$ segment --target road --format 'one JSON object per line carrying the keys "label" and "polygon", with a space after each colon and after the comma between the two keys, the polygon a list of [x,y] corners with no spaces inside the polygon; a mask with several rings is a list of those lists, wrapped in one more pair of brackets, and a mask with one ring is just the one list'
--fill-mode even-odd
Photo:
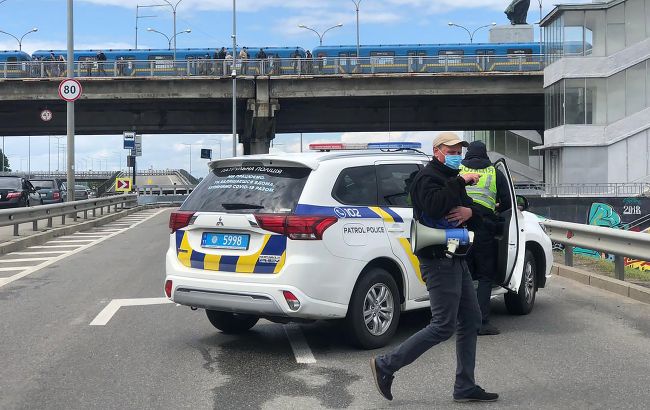
{"label": "road", "polygon": [[[167,211],[148,210],[93,230],[90,235],[77,234],[56,241],[73,241],[85,235],[85,241],[67,244],[51,243],[0,258],[0,266],[21,268],[0,271],[0,378],[0,409],[149,409],[170,408],[215,409],[394,408],[407,409],[442,408],[645,408],[650,401],[650,306],[554,276],[547,289],[540,292],[534,312],[527,317],[508,316],[501,300],[494,300],[494,322],[504,333],[478,339],[477,382],[503,396],[497,404],[457,405],[451,399],[455,357],[453,340],[433,348],[418,361],[398,373],[393,388],[395,400],[388,403],[377,394],[369,373],[368,360],[375,352],[354,350],[344,342],[338,323],[322,322],[305,325],[281,325],[262,321],[247,335],[228,336],[214,330],[203,313],[163,302],[164,254],[168,245]],[[395,344],[426,324],[427,313],[405,314]],[[44,259],[7,263],[7,259]],[[297,363],[312,355],[311,363]]]}

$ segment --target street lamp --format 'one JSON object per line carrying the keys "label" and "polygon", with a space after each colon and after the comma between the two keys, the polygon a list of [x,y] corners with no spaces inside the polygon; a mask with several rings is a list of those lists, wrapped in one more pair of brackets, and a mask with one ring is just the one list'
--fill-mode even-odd
{"label": "street lamp", "polygon": [[163,7],[168,6],[165,4],[156,4],[152,5],[136,5],[136,11],[135,32],[135,48],[137,51],[138,47],[138,20],[142,18],[151,18],[158,17],[155,15],[142,15],[144,16],[139,15],[139,9],[142,8]]}
{"label": "street lamp", "polygon": [[220,146],[219,147],[219,159],[223,158],[222,157],[222,154],[221,141],[216,139],[209,139],[209,141],[215,141],[216,145]]}
{"label": "street lamp", "polygon": [[19,50],[22,51],[22,42],[25,36],[26,36],[31,33],[39,31],[38,30],[38,28],[34,27],[19,38],[12,34],[4,31],[0,30],[0,34],[1,33],[8,35],[12,37],[17,41],[19,46]]}
{"label": "street lamp", "polygon": [[344,24],[340,23],[327,29],[321,34],[318,31],[303,24],[298,25],[299,28],[303,28],[311,31],[315,33],[319,37],[320,45],[321,46],[322,46],[323,40],[323,36],[330,30],[331,30],[335,28],[342,27],[343,25]]}
{"label": "street lamp", "polygon": [[[171,38],[164,33],[160,31],[156,30],[152,28],[147,28],[147,31],[152,32],[154,32],[160,34],[165,37],[168,43],[168,49],[171,49],[171,44],[172,40],[173,40],[175,44],[175,39],[177,35],[184,33],[191,33],[191,29],[187,29],[183,31],[177,33],[172,36]],[[175,49],[174,51],[174,60],[176,60]]]}
{"label": "street lamp", "polygon": [[358,59],[360,56],[360,47],[359,42],[360,44],[359,27],[359,6],[362,0],[352,0],[355,5],[356,9],[356,31],[357,31],[356,56]]}
{"label": "street lamp", "polygon": [[[174,42],[174,47],[176,47],[176,37],[180,34],[187,33],[191,33],[192,30],[188,28],[189,29],[184,30],[173,35],[172,39]],[[174,55],[174,59],[176,58]]]}
{"label": "street lamp", "polygon": [[[168,0],[163,0],[164,2],[172,8],[173,14],[173,32],[176,33],[176,12],[178,5],[184,0],[179,0],[174,4]],[[176,44],[175,35],[174,38],[174,62],[176,59]]]}
{"label": "street lamp", "polygon": [[198,144],[186,143],[181,143],[181,144],[189,147],[189,161],[190,159],[189,166],[189,173],[192,174],[192,146],[193,146]]}
{"label": "street lamp", "polygon": [[452,22],[450,22],[447,24],[451,27],[453,26],[461,28],[465,30],[469,34],[470,38],[470,43],[473,43],[473,38],[476,32],[479,30],[487,27],[496,26],[496,25],[495,21],[490,24],[484,25],[477,28],[470,32],[470,30],[465,27],[461,25],[456,24]]}

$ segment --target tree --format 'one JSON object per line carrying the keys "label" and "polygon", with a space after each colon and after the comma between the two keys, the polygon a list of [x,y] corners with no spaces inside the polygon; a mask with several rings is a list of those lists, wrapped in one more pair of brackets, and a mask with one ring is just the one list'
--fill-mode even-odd
{"label": "tree", "polygon": [[0,148],[0,161],[2,164],[2,171],[5,172],[11,172],[11,170],[8,158],[6,156],[2,150]]}

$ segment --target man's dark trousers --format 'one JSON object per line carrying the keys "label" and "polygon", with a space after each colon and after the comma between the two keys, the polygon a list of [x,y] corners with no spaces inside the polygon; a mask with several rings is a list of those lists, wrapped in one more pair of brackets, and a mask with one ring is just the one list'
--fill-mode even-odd
{"label": "man's dark trousers", "polygon": [[469,268],[473,275],[474,279],[478,280],[477,296],[482,316],[482,324],[487,324],[489,320],[492,286],[496,275],[497,265],[498,246],[495,238],[496,226],[496,221],[494,218],[484,217],[484,223],[479,229],[475,229],[475,239],[468,258]]}
{"label": "man's dark trousers", "polygon": [[431,322],[423,329],[412,336],[387,355],[379,356],[376,363],[383,371],[392,374],[412,362],[433,346],[450,338],[456,330],[457,335],[456,344],[457,362],[456,379],[454,390],[454,397],[463,397],[471,393],[475,386],[474,372],[475,364],[477,333],[481,323],[481,315],[471,276],[464,259],[458,258],[449,259],[445,257],[431,259],[419,257],[422,275],[426,278],[426,284],[429,292],[432,317]]}

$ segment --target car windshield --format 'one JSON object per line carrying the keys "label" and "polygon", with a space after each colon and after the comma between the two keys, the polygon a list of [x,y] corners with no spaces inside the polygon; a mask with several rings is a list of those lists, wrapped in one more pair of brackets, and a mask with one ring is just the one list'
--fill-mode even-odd
{"label": "car windshield", "polygon": [[30,180],[30,181],[35,188],[40,189],[54,189],[54,181],[50,180]]}
{"label": "car windshield", "polygon": [[299,199],[308,176],[312,170],[303,167],[245,166],[237,166],[215,169],[201,182],[182,205],[181,210],[202,211],[212,211],[236,213],[246,212],[265,213],[288,213],[293,211]]}
{"label": "car windshield", "polygon": [[19,178],[9,178],[3,177],[5,178],[0,178],[0,189],[6,189],[21,190],[21,179]]}

